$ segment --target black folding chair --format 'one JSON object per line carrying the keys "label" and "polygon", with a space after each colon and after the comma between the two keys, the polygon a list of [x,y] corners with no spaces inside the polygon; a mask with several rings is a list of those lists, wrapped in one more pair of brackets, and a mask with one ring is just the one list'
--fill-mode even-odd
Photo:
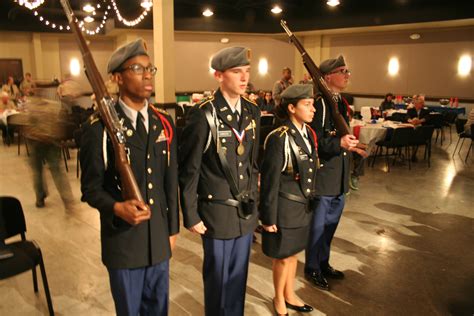
{"label": "black folding chair", "polygon": [[444,135],[444,129],[443,131],[444,123],[444,119],[442,114],[440,113],[434,113],[430,114],[427,120],[427,124],[434,126],[436,133],[435,143],[437,143],[438,137],[440,137],[440,142],[441,146],[443,145]]}
{"label": "black folding chair", "polygon": [[466,133],[464,127],[467,122],[467,119],[459,119],[459,118],[455,120],[456,131],[458,135],[458,140],[456,144],[455,148],[453,152],[452,157],[454,157],[460,141],[462,140],[458,153],[460,153],[461,150],[465,139],[470,137],[469,134]]}
{"label": "black folding chair", "polygon": [[[414,137],[414,128],[396,128],[393,132],[391,139],[376,142],[377,147],[374,155],[372,161],[372,167],[374,167],[376,158],[379,156],[379,149],[382,156],[383,152],[383,148],[386,148],[386,154],[384,155],[386,159],[387,169],[389,173],[390,171],[389,156],[394,156],[393,165],[395,164],[397,157],[402,157],[402,149],[406,150],[403,157],[408,160],[409,170],[411,167],[410,144]],[[389,154],[389,149],[392,149],[392,155]]]}
{"label": "black folding chair", "polygon": [[3,243],[6,239],[14,236],[21,235],[21,241],[12,242],[5,245],[7,250],[14,254],[12,257],[0,260],[0,279],[2,280],[30,270],[32,271],[34,292],[38,293],[38,286],[36,270],[36,266],[39,264],[48,307],[49,314],[54,316],[54,312],[41,250],[36,242],[27,240],[25,235],[26,229],[26,225],[22,207],[20,201],[13,197],[0,197],[0,216],[2,225],[0,225],[0,234]]}
{"label": "black folding chair", "polygon": [[467,160],[471,151],[473,143],[474,137],[474,124],[471,124],[470,127],[470,133],[469,138],[471,139],[471,143],[466,155],[465,162],[467,162]]}
{"label": "black folding chair", "polygon": [[434,131],[434,127],[430,125],[425,125],[427,126],[418,126],[414,131],[414,137],[410,145],[415,146],[415,147],[413,155],[415,156],[417,151],[420,146],[425,146],[424,156],[424,160],[428,160],[428,167],[430,167],[431,149],[431,142]]}

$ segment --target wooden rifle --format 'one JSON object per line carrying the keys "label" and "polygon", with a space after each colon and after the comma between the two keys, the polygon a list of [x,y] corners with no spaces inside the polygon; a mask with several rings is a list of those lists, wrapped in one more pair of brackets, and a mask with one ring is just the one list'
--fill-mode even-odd
{"label": "wooden rifle", "polygon": [[[324,76],[319,68],[308,54],[303,46],[293,33],[290,31],[285,20],[281,20],[280,24],[287,34],[294,45],[301,55],[305,67],[324,98],[330,104],[330,113],[335,125],[337,131],[340,136],[343,136],[348,134],[352,134],[349,126],[344,118],[341,114],[337,102],[337,96],[331,92],[324,79]],[[368,146],[359,143],[354,151],[364,156],[369,156],[365,150]]]}
{"label": "wooden rifle", "polygon": [[107,90],[103,80],[98,70],[87,44],[77,23],[77,18],[76,18],[68,0],[60,0],[62,6],[66,14],[70,26],[73,32],[82,55],[86,75],[93,90],[100,115],[106,130],[112,142],[115,158],[115,167],[119,173],[121,184],[122,196],[124,200],[133,200],[144,201],[129,162],[128,148],[125,147],[125,142],[123,122],[119,120],[117,113],[114,107],[115,103]]}

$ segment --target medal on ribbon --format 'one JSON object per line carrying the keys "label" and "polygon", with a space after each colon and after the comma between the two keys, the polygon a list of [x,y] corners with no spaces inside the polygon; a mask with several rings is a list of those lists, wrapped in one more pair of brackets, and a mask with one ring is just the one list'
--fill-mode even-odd
{"label": "medal on ribbon", "polygon": [[242,142],[245,136],[245,129],[241,132],[237,131],[236,129],[232,128],[232,130],[239,144],[237,147],[237,153],[240,157],[241,156],[244,154],[245,150],[245,148]]}

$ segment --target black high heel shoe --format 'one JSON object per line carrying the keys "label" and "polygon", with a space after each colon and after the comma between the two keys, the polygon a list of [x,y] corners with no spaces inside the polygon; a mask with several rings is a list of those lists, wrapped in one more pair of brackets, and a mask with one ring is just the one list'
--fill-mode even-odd
{"label": "black high heel shoe", "polygon": [[299,306],[293,305],[287,302],[284,303],[286,303],[286,307],[293,310],[300,312],[305,313],[313,311],[313,307],[309,305],[305,304],[303,306]]}
{"label": "black high heel shoe", "polygon": [[282,314],[278,313],[277,309],[276,308],[274,299],[272,299],[272,303],[274,311],[276,316],[284,316],[289,315],[288,313],[284,314]]}

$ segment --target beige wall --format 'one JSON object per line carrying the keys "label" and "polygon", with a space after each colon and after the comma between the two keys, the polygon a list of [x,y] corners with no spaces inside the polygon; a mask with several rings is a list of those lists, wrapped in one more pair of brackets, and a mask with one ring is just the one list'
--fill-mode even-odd
{"label": "beige wall", "polygon": [[[397,30],[336,34],[326,33],[297,35],[318,65],[321,60],[339,54],[344,54],[353,73],[348,91],[357,93],[383,94],[389,91],[398,94],[424,93],[430,96],[457,96],[461,98],[474,98],[474,78],[472,70],[470,76],[463,78],[457,77],[457,61],[461,54],[468,53],[474,56],[474,25],[454,28],[418,29]],[[284,36],[201,33],[191,33],[175,32],[175,39],[175,87],[176,91],[198,91],[215,89],[217,85],[209,69],[209,60],[213,53],[224,47],[238,45],[250,47],[252,51],[252,66],[251,81],[257,89],[271,89],[273,82],[279,78],[283,67],[288,66],[294,69],[295,82],[302,78],[304,70],[299,56]],[[24,71],[31,71],[36,78],[36,69],[42,69],[42,79],[60,78],[69,68],[69,62],[72,57],[80,57],[71,34],[60,34],[9,32],[0,32],[0,58],[22,58]],[[117,31],[106,36],[90,37],[91,49],[97,64],[104,77],[108,58],[117,46],[141,36],[150,43],[153,39],[152,31]],[[390,56],[398,56],[400,63],[400,71],[398,77],[388,77],[387,66]],[[258,60],[263,57],[267,58],[269,65],[269,73],[264,76],[258,75]],[[420,33],[423,37],[417,41],[409,40],[408,35],[414,32]],[[78,80],[82,83],[85,90],[90,91],[86,78],[82,73]],[[230,44],[222,44],[218,41],[224,36],[230,39]],[[153,44],[148,46],[153,59]],[[41,48],[40,58],[33,53]]]}
{"label": "beige wall", "polygon": [[33,53],[32,33],[14,32],[0,32],[0,58],[10,58],[21,59],[23,66],[23,71],[26,72],[30,71],[33,75],[34,62]]}
{"label": "beige wall", "polygon": [[[210,59],[215,52],[226,47],[235,46],[243,46],[251,48],[251,75],[250,80],[254,85],[256,89],[260,89],[271,90],[274,82],[280,78],[282,68],[289,66],[293,69],[294,51],[292,47],[286,43],[275,39],[269,36],[257,35],[243,36],[239,35],[187,34],[177,33],[175,36],[176,68],[176,91],[211,90],[217,88],[217,83],[209,69],[209,63]],[[258,63],[260,58],[266,58],[268,61],[268,72],[265,76],[258,73]],[[219,40],[223,37],[230,38],[229,44],[221,44]]]}
{"label": "beige wall", "polygon": [[[462,78],[457,75],[457,64],[460,56],[467,53],[474,57],[474,27],[461,27],[444,29],[391,31],[353,34],[323,35],[312,35],[303,37],[304,42],[315,43],[311,48],[320,43],[319,52],[314,60],[323,59],[343,54],[352,72],[351,81],[347,91],[357,93],[383,94],[390,91],[396,94],[408,94],[423,93],[430,96],[456,96],[462,98],[474,98],[474,70],[470,70],[472,75]],[[399,74],[394,77],[389,76],[387,69],[390,57],[398,57],[400,66]],[[421,34],[421,39],[416,41],[409,39],[409,35],[415,32]]]}

